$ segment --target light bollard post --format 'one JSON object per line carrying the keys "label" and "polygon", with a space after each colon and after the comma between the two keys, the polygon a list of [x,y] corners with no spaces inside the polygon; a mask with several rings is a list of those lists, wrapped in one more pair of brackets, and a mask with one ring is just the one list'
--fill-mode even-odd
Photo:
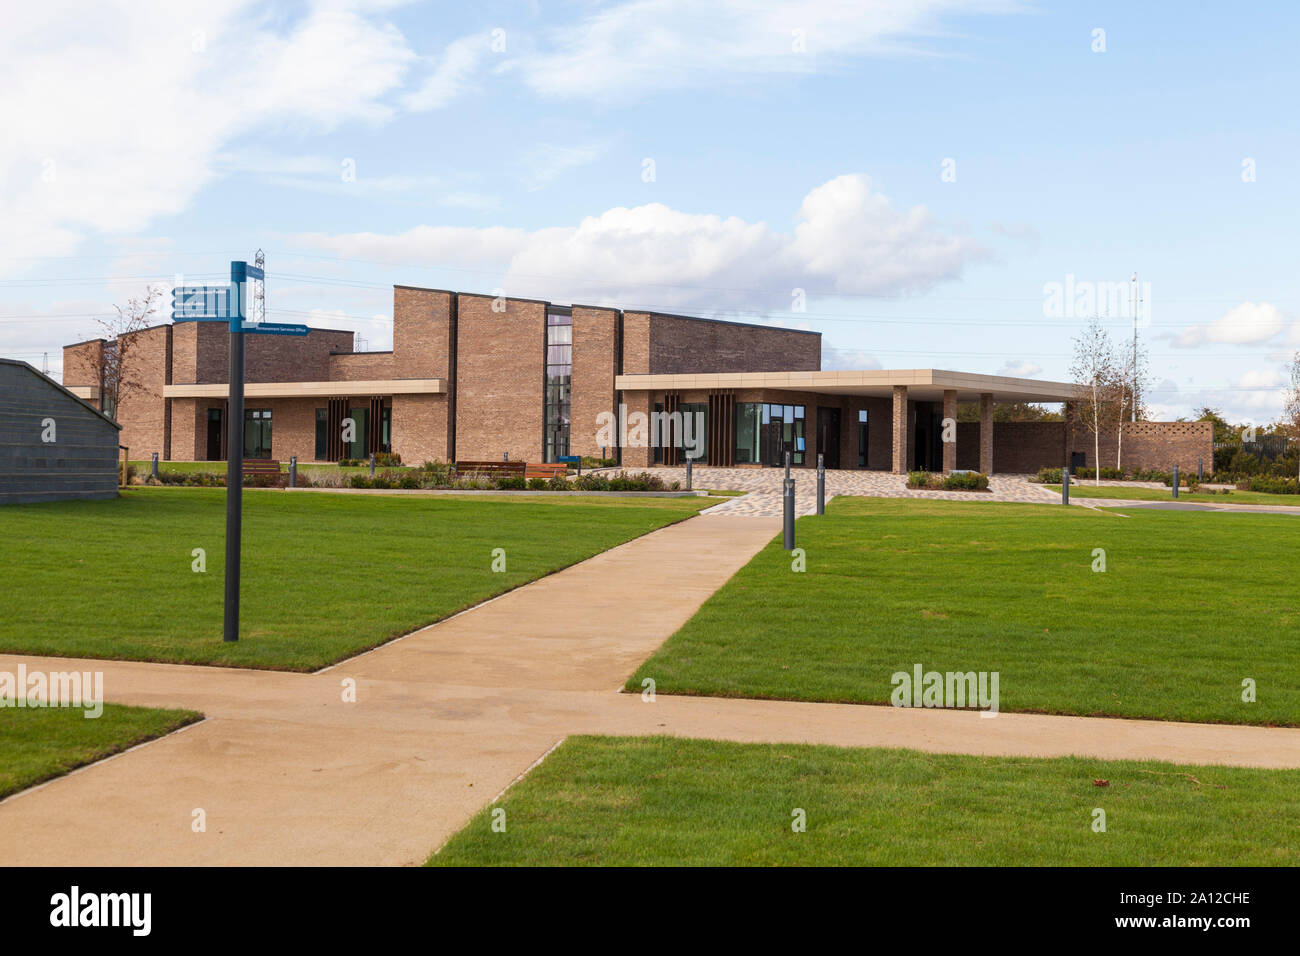
{"label": "light bollard post", "polygon": [[159,453],[155,451],[152,455],[152,467],[151,476],[154,480],[158,480],[159,476]]}
{"label": "light bollard post", "polygon": [[297,470],[297,456],[291,456],[289,468],[289,488],[296,488]]}
{"label": "light bollard post", "polygon": [[369,475],[373,478],[375,474],[375,454],[372,452],[369,457]]}
{"label": "light bollard post", "polygon": [[825,512],[825,476],[824,457],[822,453],[819,453],[817,467],[817,504],[816,513],[823,516]]}
{"label": "light bollard post", "polygon": [[784,454],[785,480],[790,480],[791,458],[791,452],[787,450]]}
{"label": "light bollard post", "polygon": [[783,548],[787,551],[793,550],[795,546],[795,483],[794,479],[786,478],[783,485],[783,515],[784,519],[783,542]]}
{"label": "light bollard post", "polygon": [[1172,477],[1172,495],[1173,499],[1177,499],[1179,494],[1179,468],[1176,464],[1173,466]]}
{"label": "light bollard post", "polygon": [[1069,465],[1062,468],[1062,501],[1064,505],[1069,506],[1070,484],[1071,477]]}
{"label": "light bollard post", "polygon": [[692,486],[693,480],[693,459],[687,456],[686,463],[686,490],[689,491],[693,490]]}

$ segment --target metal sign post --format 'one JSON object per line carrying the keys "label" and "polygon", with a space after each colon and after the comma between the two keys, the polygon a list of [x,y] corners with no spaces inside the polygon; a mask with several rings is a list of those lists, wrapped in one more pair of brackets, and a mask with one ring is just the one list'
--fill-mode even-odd
{"label": "metal sign post", "polygon": [[228,321],[230,336],[229,365],[229,415],[227,420],[226,549],[223,638],[225,642],[238,642],[239,633],[242,526],[242,494],[245,350],[244,333],[308,335],[309,327],[298,324],[262,322],[250,325],[246,318],[247,284],[249,279],[264,280],[264,270],[241,261],[231,261],[231,284],[227,287],[199,286],[173,288],[173,321]]}

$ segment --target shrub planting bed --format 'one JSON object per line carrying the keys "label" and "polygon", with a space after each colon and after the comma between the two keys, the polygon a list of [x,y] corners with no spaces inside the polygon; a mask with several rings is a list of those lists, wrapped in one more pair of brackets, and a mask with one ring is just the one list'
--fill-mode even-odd
{"label": "shrub planting bed", "polygon": [[989,479],[986,474],[970,472],[956,472],[946,475],[924,471],[908,472],[907,488],[917,490],[988,492]]}

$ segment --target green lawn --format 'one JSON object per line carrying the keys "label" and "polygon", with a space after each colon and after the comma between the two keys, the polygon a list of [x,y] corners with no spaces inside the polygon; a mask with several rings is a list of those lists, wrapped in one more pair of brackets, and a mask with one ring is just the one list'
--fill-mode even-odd
{"label": "green lawn", "polygon": [[[428,862],[433,865],[1023,865],[1144,866],[1300,865],[1300,772],[1072,758],[1045,759],[939,755],[908,750],[852,749],[802,745],[764,745],[667,738],[571,737],[493,806],[505,809],[505,832],[492,831],[492,807],[480,813]],[[805,811],[806,832],[792,831],[795,808]],[[1096,808],[1105,811],[1105,833],[1092,830]]]}
{"label": "green lawn", "polygon": [[[704,498],[401,497],[250,490],[244,496],[242,639],[235,645],[222,643],[225,489],[129,489],[117,500],[6,506],[0,510],[0,578],[9,584],[0,626],[0,652],[61,655],[311,670],[382,642],[638,536],[687,517],[712,503]],[[206,549],[206,573],[192,571],[194,548]],[[506,571],[492,572],[493,549],[505,550]]]}
{"label": "green lawn", "polygon": [[[1286,505],[1300,508],[1300,495],[1279,494],[1233,490],[1228,495],[1180,490],[1178,501],[1218,504],[1262,505]],[[1071,498],[1151,500],[1170,501],[1172,497],[1171,489],[1157,489],[1137,487],[1130,488],[1110,486],[1098,486],[1071,483]],[[1059,484],[1043,486],[1059,494],[1062,488]]]}
{"label": "green lawn", "polygon": [[66,773],[73,769],[163,735],[199,719],[201,715],[191,711],[144,708],[105,704],[99,718],[87,719],[81,709],[64,707],[19,709],[11,708],[0,709],[0,798]]}
{"label": "green lawn", "polygon": [[[796,544],[806,550],[807,572],[795,573],[778,537],[725,585],[626,682],[631,691],[652,677],[662,693],[888,703],[892,674],[922,664],[925,670],[1000,673],[1000,709],[1255,724],[1300,725],[1300,593],[1295,582],[1300,527],[1292,516],[1264,513],[1132,511],[1128,518],[1106,511],[1004,503],[835,498],[824,517],[799,518]],[[1242,681],[1256,681],[1257,703],[1242,702]],[[1105,549],[1107,572],[1092,571],[1096,548]]]}

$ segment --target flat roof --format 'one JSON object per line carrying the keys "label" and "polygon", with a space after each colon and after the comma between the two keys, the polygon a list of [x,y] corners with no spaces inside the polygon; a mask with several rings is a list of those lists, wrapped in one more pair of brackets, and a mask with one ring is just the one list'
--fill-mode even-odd
{"label": "flat roof", "polygon": [[976,401],[983,394],[992,394],[995,402],[1064,402],[1077,398],[1078,386],[1068,383],[937,369],[912,369],[908,370],[842,370],[674,374],[625,374],[616,376],[615,388],[621,391],[707,389],[768,389],[891,398],[893,386],[908,386],[909,398],[917,400],[941,400],[945,390],[955,390],[959,401]]}
{"label": "flat roof", "polygon": [[[388,379],[384,380],[347,380],[276,382],[272,383],[252,382],[245,383],[245,398],[326,398],[334,396],[386,395],[403,394],[441,394],[446,392],[446,382],[441,379]],[[207,383],[203,384],[180,384],[164,385],[164,398],[226,398],[229,394],[229,383]]]}

